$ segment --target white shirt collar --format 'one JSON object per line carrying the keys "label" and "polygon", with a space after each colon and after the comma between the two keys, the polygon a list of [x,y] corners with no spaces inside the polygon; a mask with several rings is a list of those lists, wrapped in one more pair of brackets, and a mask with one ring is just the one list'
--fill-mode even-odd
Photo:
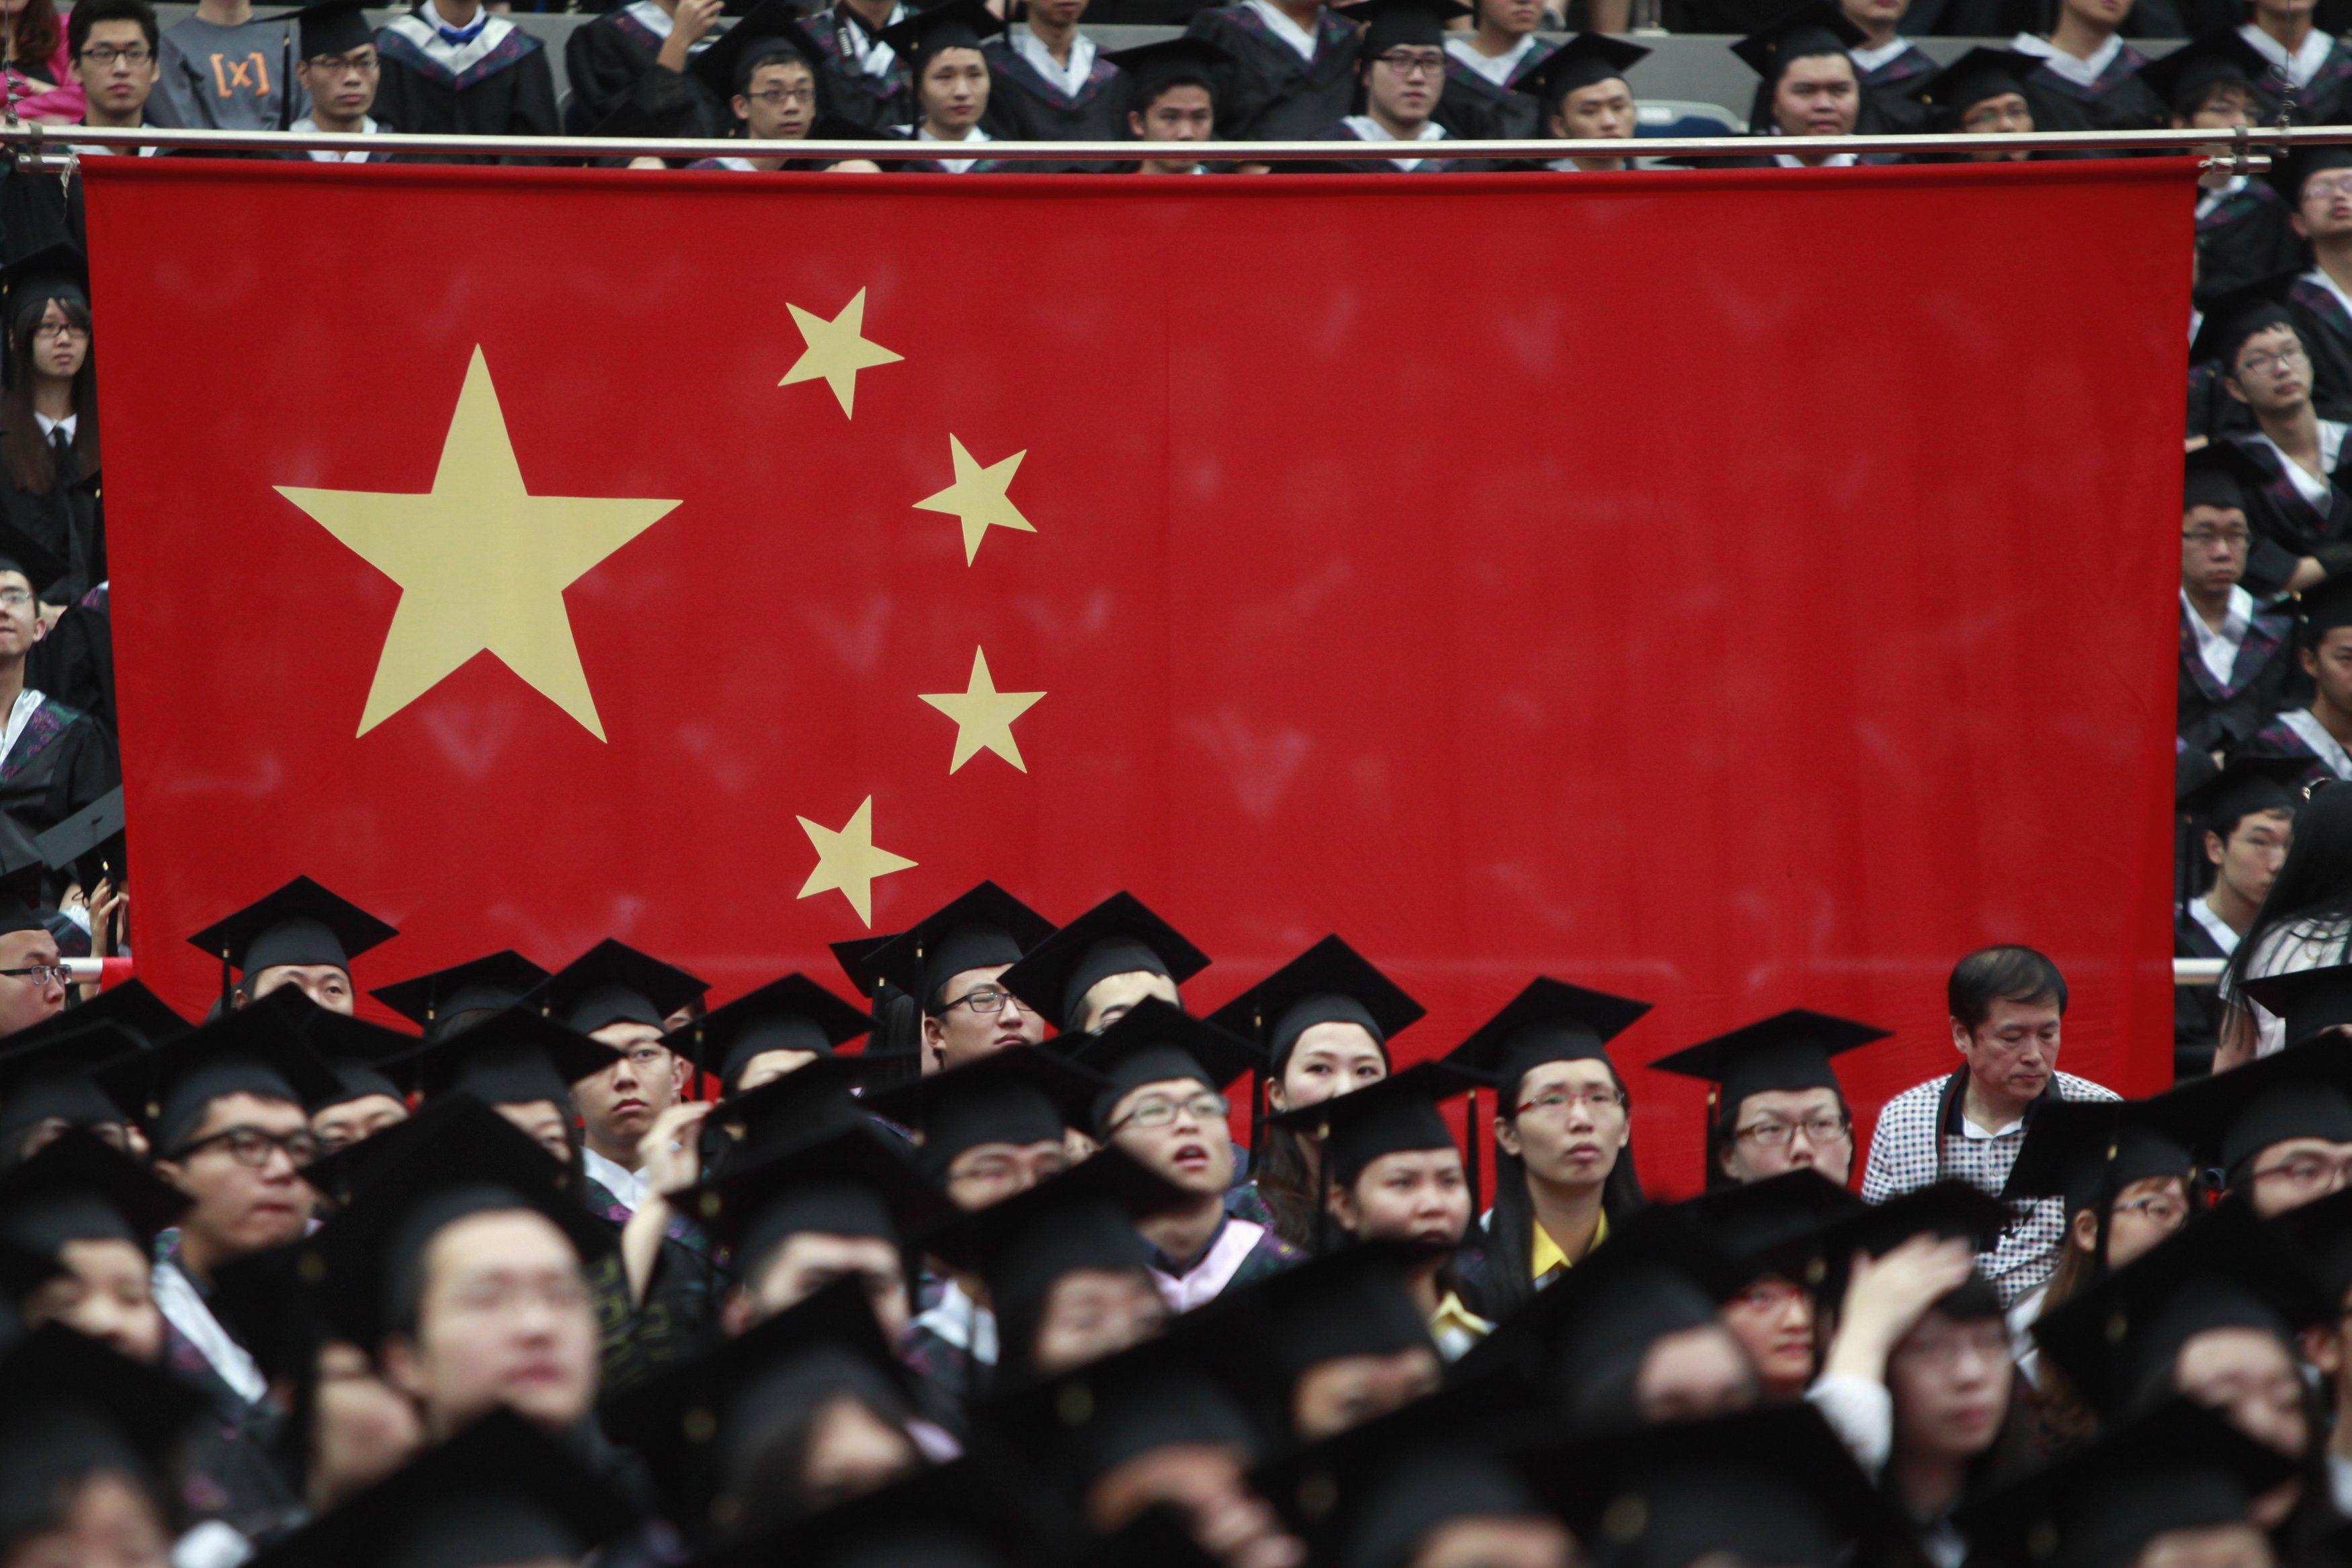
{"label": "white shirt collar", "polygon": [[78,435],[78,414],[69,414],[60,421],[36,411],[35,415],[38,427],[45,437],[59,428],[63,429],[69,442]]}
{"label": "white shirt collar", "polygon": [[[1364,141],[1394,142],[1398,140],[1378,121],[1368,115],[1349,115],[1341,121]],[[1424,142],[1443,139],[1446,133],[1444,127],[1433,120],[1424,122],[1414,140]],[[1430,161],[1425,158],[1394,158],[1387,160],[1401,171],[1412,172]]]}
{"label": "white shirt collar", "polygon": [[2081,86],[2090,88],[2121,52],[2123,42],[2120,35],[2114,35],[2087,59],[2079,58],[2060,49],[2047,39],[2032,34],[2021,32],[2010,43],[2011,49],[2040,57],[2052,71]]}
{"label": "white shirt collar", "polygon": [[1265,23],[1276,37],[1289,47],[1309,64],[1313,63],[1316,52],[1316,37],[1312,31],[1301,28],[1269,0],[1244,0],[1245,4]]}
{"label": "white shirt collar", "polygon": [[[958,173],[968,172],[979,160],[972,158],[942,158],[935,160],[948,172]],[[914,138],[920,141],[944,145],[948,144],[929,132],[927,126],[919,124],[912,128]],[[963,142],[984,141],[992,140],[977,123],[970,127],[962,139]]]}
{"label": "white shirt collar", "polygon": [[464,44],[453,44],[442,36],[440,29],[445,25],[432,0],[421,0],[416,10],[394,19],[391,26],[415,44],[429,57],[452,74],[460,74],[487,57],[503,43],[513,26],[506,18],[477,7],[474,21],[481,26]]}
{"label": "white shirt collar", "polygon": [[2291,53],[2252,21],[2239,26],[2238,35],[2265,58],[2295,89],[2305,87],[2326,59],[2332,40],[2328,32],[2315,26],[2296,50]]}
{"label": "white shirt collar", "polygon": [[583,1145],[582,1152],[584,1173],[603,1186],[621,1204],[632,1213],[643,1206],[649,1190],[647,1180],[641,1172],[632,1172]]}
{"label": "white shirt collar", "polygon": [[[314,149],[308,152],[307,156],[310,161],[364,162],[372,154],[363,151],[337,152]],[[315,132],[319,128],[313,116],[306,115],[292,123],[289,131],[298,133]],[[383,126],[370,116],[364,116],[357,134],[372,135],[383,132]]]}
{"label": "white shirt collar", "polygon": [[2200,895],[2190,900],[2189,908],[2192,918],[2213,940],[2225,956],[2232,956],[2241,939],[2240,935],[2212,911],[2206,898]]}
{"label": "white shirt collar", "polygon": [[1851,152],[1841,152],[1830,155],[1822,163],[1809,165],[1794,155],[1784,153],[1775,153],[1774,160],[1779,166],[1790,168],[1811,167],[1845,167],[1854,165],[1858,161],[1858,155]]}
{"label": "white shirt collar", "polygon": [[2217,630],[2209,626],[2182,589],[2181,595],[2184,616],[2195,637],[2200,660],[2220,683],[2229,684],[2240,645],[2250,628],[2255,606],[2250,592],[2242,588],[2231,589],[2223,624]]}
{"label": "white shirt collar", "polygon": [[1524,61],[1538,41],[1534,34],[1524,35],[1509,50],[1499,56],[1489,56],[1477,49],[1469,34],[1457,33],[1445,39],[1444,47],[1450,57],[1499,87],[1509,87]]}
{"label": "white shirt collar", "polygon": [[1892,62],[1913,47],[1910,40],[1898,36],[1886,45],[1876,48],[1864,47],[1850,48],[1846,53],[1859,69],[1865,72],[1876,70]]}
{"label": "white shirt collar", "polygon": [[2294,461],[2265,434],[2256,437],[2281,458],[2286,476],[2300,496],[2316,510],[2327,505],[2331,476],[2341,456],[2347,430],[2352,428],[2342,422],[2322,419],[2316,421],[2318,447],[2322,471],[2315,476]]}
{"label": "white shirt collar", "polygon": [[[893,47],[879,41],[878,32],[869,31],[862,19],[844,3],[836,6],[835,37],[856,63],[860,73],[878,78],[887,75],[898,60]],[[895,5],[884,26],[886,29],[906,19],[911,14],[903,3]]]}
{"label": "white shirt collar", "polygon": [[5,721],[5,728],[0,728],[0,760],[10,754],[30,719],[45,700],[42,692],[29,687],[21,692],[14,703]]}
{"label": "white shirt collar", "polygon": [[2225,201],[2247,185],[2248,177],[2242,174],[2231,175],[2224,183],[2209,189],[2200,187],[2194,215],[2201,219]]}
{"label": "white shirt collar", "polygon": [[2352,294],[2348,294],[2322,268],[2315,267],[2301,276],[2301,281],[2313,283],[2326,289],[2347,314],[2352,314]]}
{"label": "white shirt collar", "polygon": [[1058,87],[1068,96],[1075,98],[1086,84],[1092,72],[1097,52],[1095,43],[1082,32],[1076,37],[1066,64],[1055,61],[1046,44],[1024,23],[1013,28],[1009,35],[1011,47],[1051,83]]}

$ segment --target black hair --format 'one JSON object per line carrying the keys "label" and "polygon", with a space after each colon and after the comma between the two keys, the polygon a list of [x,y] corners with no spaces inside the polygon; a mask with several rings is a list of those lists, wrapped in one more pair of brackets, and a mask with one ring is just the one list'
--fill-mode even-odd
{"label": "black hair", "polygon": [[[2249,974],[2247,966],[2272,936],[2286,926],[2310,922],[2342,922],[2352,918],[2352,789],[2334,783],[2316,789],[2297,814],[2294,839],[2257,915],[2231,957],[2224,977],[2224,992],[2234,997]],[[2337,956],[2325,962],[2338,962],[2352,935],[2349,930],[2336,936]]]}
{"label": "black hair", "polygon": [[1195,65],[1176,65],[1155,71],[1146,79],[1145,88],[1130,98],[1128,108],[1139,118],[1147,117],[1150,110],[1168,90],[1180,86],[1196,86],[1209,92],[1213,118],[1218,95],[1215,82],[1209,67]]}
{"label": "black hair", "polygon": [[[1467,1303],[1482,1316],[1497,1321],[1516,1312],[1533,1298],[1532,1260],[1535,1211],[1524,1160],[1505,1151],[1497,1136],[1492,1147],[1496,1190],[1482,1244],[1483,1259],[1476,1280],[1477,1301]],[[1612,1228],[1621,1228],[1645,1204],[1635,1165],[1631,1132],[1631,1103],[1626,1095],[1627,1137],[1601,1189],[1601,1215]],[[1627,1093],[1622,1077],[1607,1057],[1594,1057],[1607,1068],[1621,1094]]]}
{"label": "black hair", "polygon": [[130,20],[139,24],[152,53],[160,50],[160,29],[156,13],[148,0],[78,0],[68,16],[68,37],[70,57],[79,59],[91,29],[97,23],[113,20]]}
{"label": "black hair", "polygon": [[1971,1032],[1988,1019],[1994,1002],[2003,1000],[2021,1005],[2053,1003],[2062,1016],[2068,1006],[2068,991],[2063,977],[2053,960],[2034,948],[2014,944],[1992,946],[1967,955],[1955,965],[1948,982],[1948,1005],[1950,1016]]}
{"label": "black hair", "polygon": [[[1746,1095],[1735,1100],[1727,1095],[1719,1095],[1717,1113],[1706,1128],[1705,1190],[1717,1192],[1740,1184],[1725,1170],[1725,1163],[1735,1145],[1738,1114]],[[1840,1088],[1832,1087],[1841,1115],[1844,1120],[1851,1139],[1853,1114]]]}

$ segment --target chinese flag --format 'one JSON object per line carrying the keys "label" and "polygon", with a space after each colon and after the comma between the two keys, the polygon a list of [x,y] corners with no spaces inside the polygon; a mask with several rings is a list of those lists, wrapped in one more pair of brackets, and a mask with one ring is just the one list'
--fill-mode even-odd
{"label": "chinese flag", "polygon": [[1895,1027],[1895,1040],[1843,1060],[1859,1109],[1951,1064],[1944,977],[1964,950],[2011,939],[2050,951],[2074,986],[2063,1066],[2132,1092],[2167,1073],[2174,563],[2193,184],[2186,162],[1748,172],[1160,180],[487,170],[110,159],[88,162],[139,973],[194,1006],[217,981],[184,935],[299,872],[369,905],[404,934],[361,962],[368,987],[508,945],[552,965],[609,933],[697,970],[722,998],[794,966],[833,980],[827,940],[894,928],[989,876],[1061,920],[1126,886],[1215,956],[1187,1000],[1213,1006],[1333,930],[1431,1006],[1399,1055],[1439,1051],[1538,972],[1655,1001],[1623,1042],[1644,1175],[1663,1190],[1696,1184],[1701,1090],[1637,1065],[1763,1013],[1801,1005]]}

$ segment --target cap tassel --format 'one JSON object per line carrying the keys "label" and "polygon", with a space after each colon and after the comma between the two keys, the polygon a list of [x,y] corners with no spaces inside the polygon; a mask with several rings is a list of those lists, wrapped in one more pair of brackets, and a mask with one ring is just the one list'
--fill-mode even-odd
{"label": "cap tassel", "polygon": [[1264,1071],[1253,1071],[1252,1110],[1248,1155],[1248,1176],[1254,1181],[1262,1168],[1267,1089]]}
{"label": "cap tassel", "polygon": [[1482,1141],[1478,1125],[1478,1096],[1475,1087],[1468,1091],[1465,1102],[1465,1140],[1467,1150],[1465,1161],[1471,1202],[1472,1222],[1474,1226],[1484,1207],[1481,1150]]}
{"label": "cap tassel", "polygon": [[231,1009],[234,988],[233,977],[232,949],[225,946],[222,951],[221,988],[220,1005],[224,1014]]}

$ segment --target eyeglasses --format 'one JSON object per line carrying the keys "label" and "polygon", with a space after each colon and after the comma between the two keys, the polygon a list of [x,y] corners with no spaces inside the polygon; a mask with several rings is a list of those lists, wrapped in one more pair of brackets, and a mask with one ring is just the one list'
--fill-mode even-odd
{"label": "eyeglasses", "polygon": [[2189,1211],[2187,1204],[2176,1197],[2165,1196],[2152,1196],[2116,1203],[2113,1207],[2116,1214],[2133,1214],[2168,1228],[2177,1228],[2186,1221]]}
{"label": "eyeglasses", "polygon": [[42,322],[36,327],[33,335],[36,340],[61,340],[68,338],[87,336],[90,329],[84,325],[68,321],[64,322]]}
{"label": "eyeglasses", "polygon": [[2238,362],[2240,372],[2264,372],[2308,363],[2307,353],[2299,344],[2273,351],[2260,352],[2242,357]]}
{"label": "eyeglasses", "polygon": [[1579,1090],[1551,1090],[1537,1095],[1515,1107],[1515,1114],[1525,1114],[1532,1111],[1557,1112],[1573,1103],[1591,1114],[1597,1114],[1605,1108],[1623,1109],[1627,1099],[1622,1091],[1610,1087],[1595,1087]]}
{"label": "eyeglasses", "polygon": [[[31,979],[36,985],[45,985],[53,982],[62,986],[72,982],[72,971],[64,964],[38,965],[17,968],[0,969],[0,976]],[[29,601],[30,596],[16,590],[0,591],[0,604],[21,604]]]}
{"label": "eyeglasses", "polygon": [[225,1146],[237,1165],[257,1169],[267,1165],[272,1152],[282,1152],[298,1170],[315,1160],[320,1152],[319,1141],[307,1128],[278,1134],[251,1126],[236,1126],[190,1143],[175,1157],[183,1160],[213,1145]]}
{"label": "eyeglasses", "polygon": [[772,106],[792,103],[814,103],[816,90],[812,83],[802,85],[772,88],[747,95],[753,100]]}
{"label": "eyeglasses", "polygon": [[1111,1124],[1110,1132],[1130,1125],[1148,1129],[1169,1125],[1176,1120],[1180,1112],[1194,1120],[1208,1122],[1223,1120],[1229,1113],[1229,1103],[1222,1094],[1203,1092],[1181,1102],[1157,1096],[1141,1101],[1125,1116]]}
{"label": "eyeglasses", "polygon": [[1445,67],[1445,57],[1442,50],[1400,51],[1388,52],[1377,57],[1377,61],[1391,66],[1399,75],[1409,76],[1416,74],[1442,74]]}
{"label": "eyeglasses", "polygon": [[2307,201],[2313,194],[2330,199],[2336,195],[2352,192],[2352,177],[2339,176],[2332,178],[2315,176],[2305,181],[2302,187],[2302,198]]}
{"label": "eyeglasses", "polygon": [[1808,1142],[1817,1146],[1843,1141],[1851,1137],[1851,1122],[1843,1115],[1822,1115],[1798,1123],[1766,1121],[1735,1130],[1735,1138],[1764,1149],[1778,1150],[1788,1145],[1795,1134],[1801,1133]]}
{"label": "eyeglasses", "polygon": [[2245,528],[2199,528],[2183,531],[2182,537],[2185,541],[2202,547],[2209,547],[2218,542],[2235,548],[2242,548],[2250,544],[2251,531]]}
{"label": "eyeglasses", "polygon": [[2271,1181],[2294,1191],[2306,1192],[2332,1191],[2342,1187],[2352,1176],[2352,1156],[2333,1159],[2318,1154],[2308,1154],[2296,1156],[2269,1169],[2253,1173],[2254,1181]]}
{"label": "eyeglasses", "polygon": [[102,68],[109,68],[119,61],[134,66],[146,64],[153,58],[153,52],[142,44],[121,47],[97,46],[85,48],[78,57]]}
{"label": "eyeglasses", "polygon": [[982,986],[947,1004],[943,1011],[961,1006],[967,1007],[975,1014],[988,1015],[999,1012],[1013,999],[1010,992],[1000,988]]}

